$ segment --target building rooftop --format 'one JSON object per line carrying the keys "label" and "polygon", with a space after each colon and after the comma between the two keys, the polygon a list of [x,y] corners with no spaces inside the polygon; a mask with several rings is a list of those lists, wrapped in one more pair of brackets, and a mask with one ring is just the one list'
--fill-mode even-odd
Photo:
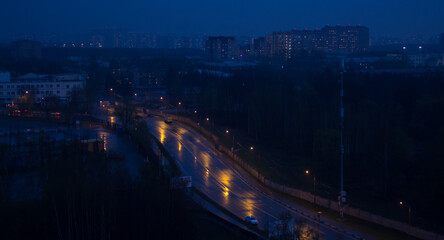
{"label": "building rooftop", "polygon": [[22,80],[35,79],[47,79],[48,77],[48,75],[41,74],[29,73],[18,77],[17,78],[18,80]]}

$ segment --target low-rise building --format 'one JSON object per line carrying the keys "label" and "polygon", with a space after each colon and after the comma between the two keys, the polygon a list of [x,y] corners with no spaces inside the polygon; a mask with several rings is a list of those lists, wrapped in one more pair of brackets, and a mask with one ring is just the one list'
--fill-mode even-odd
{"label": "low-rise building", "polygon": [[[34,102],[39,103],[46,97],[55,97],[64,102],[68,101],[73,90],[83,88],[86,81],[80,74],[62,74],[50,75],[29,73],[15,78],[8,78],[4,77],[2,81],[0,81],[0,104],[4,105],[16,102],[19,97],[28,94],[34,97]],[[1,73],[0,76],[4,76]]]}

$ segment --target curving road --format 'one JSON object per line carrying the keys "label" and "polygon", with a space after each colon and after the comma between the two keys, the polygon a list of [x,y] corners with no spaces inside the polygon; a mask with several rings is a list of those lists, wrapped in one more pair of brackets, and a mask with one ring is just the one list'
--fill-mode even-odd
{"label": "curving road", "polygon": [[259,228],[265,229],[268,222],[276,220],[283,211],[290,211],[295,218],[304,234],[309,235],[315,232],[322,239],[330,240],[347,239],[372,239],[372,238],[334,221],[323,218],[321,222],[314,220],[314,214],[281,195],[270,191],[262,186],[243,170],[233,164],[226,156],[219,152],[203,137],[185,125],[177,122],[167,124],[159,117],[145,119],[149,129],[164,145],[174,158],[185,175],[192,176],[194,187],[198,189],[208,197],[229,211],[242,219],[249,214],[255,216],[259,222]]}

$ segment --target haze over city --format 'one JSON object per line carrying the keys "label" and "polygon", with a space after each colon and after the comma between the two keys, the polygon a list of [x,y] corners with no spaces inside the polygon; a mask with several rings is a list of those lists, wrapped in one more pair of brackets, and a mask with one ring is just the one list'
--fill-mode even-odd
{"label": "haze over city", "polygon": [[382,0],[364,1],[342,0],[334,1],[326,0],[304,1],[278,0],[280,1],[252,0],[205,1],[201,0],[183,1],[179,0],[157,1],[132,0],[128,1],[90,1],[86,0],[72,1],[44,0],[40,1],[26,0],[7,0],[2,2],[0,13],[1,40],[5,41],[22,36],[34,36],[84,34],[94,29],[113,28],[126,28],[132,31],[159,34],[169,34],[184,35],[205,33],[209,35],[244,35],[257,36],[277,31],[291,29],[311,29],[320,28],[326,25],[356,25],[360,24],[371,28],[371,37],[392,37],[423,36],[427,39],[444,30],[444,2],[439,0],[426,0],[422,1],[408,0],[398,0],[386,1]]}

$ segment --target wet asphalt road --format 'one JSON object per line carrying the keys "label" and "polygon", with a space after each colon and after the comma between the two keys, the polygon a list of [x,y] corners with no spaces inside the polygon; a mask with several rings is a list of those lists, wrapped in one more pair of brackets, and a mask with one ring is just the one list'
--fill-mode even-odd
{"label": "wet asphalt road", "polygon": [[181,168],[184,174],[192,176],[193,180],[193,186],[220,205],[242,219],[246,216],[251,215],[255,216],[259,222],[259,228],[263,229],[267,228],[267,223],[276,220],[283,211],[290,211],[295,218],[298,226],[308,234],[313,231],[319,234],[320,239],[336,240],[343,239],[373,239],[353,229],[346,227],[341,224],[328,219],[322,218],[322,223],[312,219],[314,214],[281,195],[264,188],[247,173],[232,163],[226,156],[219,152],[204,138],[187,126],[176,122],[169,124],[164,123],[162,119],[158,117],[146,119],[149,129],[165,146]]}

